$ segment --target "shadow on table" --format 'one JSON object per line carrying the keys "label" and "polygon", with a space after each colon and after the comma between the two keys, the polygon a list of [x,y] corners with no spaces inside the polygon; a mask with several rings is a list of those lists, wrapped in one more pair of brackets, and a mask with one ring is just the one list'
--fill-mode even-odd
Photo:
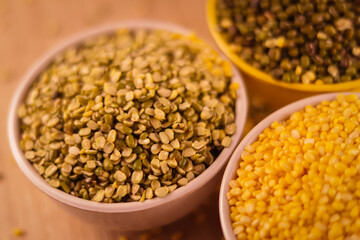
{"label": "shadow on table", "polygon": [[219,240],[223,239],[218,212],[218,191],[216,191],[198,207],[198,209],[175,222],[164,226],[140,232],[136,232],[124,233],[112,230],[106,233],[110,239],[119,240],[183,240],[187,239],[206,240]]}

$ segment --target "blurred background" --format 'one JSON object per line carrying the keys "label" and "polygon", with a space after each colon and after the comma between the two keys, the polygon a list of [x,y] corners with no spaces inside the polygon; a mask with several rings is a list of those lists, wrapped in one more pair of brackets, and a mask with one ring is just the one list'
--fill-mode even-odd
{"label": "blurred background", "polygon": [[7,114],[12,96],[21,78],[30,66],[50,49],[63,40],[79,32],[98,25],[132,19],[148,19],[165,21],[181,25],[191,29],[199,36],[215,46],[207,27],[206,20],[206,0],[134,0],[130,1],[120,0],[0,0],[0,137],[0,240],[17,239],[55,239],[105,239],[128,240],[135,239],[170,239],[174,240],[187,239],[222,239],[222,235],[218,215],[218,197],[216,192],[194,212],[182,219],[170,225],[140,233],[124,233],[104,229],[82,222],[61,209],[44,194],[29,182],[17,166],[11,154],[7,138]]}

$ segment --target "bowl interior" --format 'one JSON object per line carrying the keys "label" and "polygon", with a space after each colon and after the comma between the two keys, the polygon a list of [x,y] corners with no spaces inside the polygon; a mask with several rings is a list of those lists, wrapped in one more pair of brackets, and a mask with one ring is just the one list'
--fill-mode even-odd
{"label": "bowl interior", "polygon": [[232,65],[233,75],[232,81],[240,83],[240,88],[237,90],[238,98],[236,102],[236,123],[237,131],[232,137],[232,142],[230,147],[224,149],[213,163],[201,174],[185,186],[180,188],[163,198],[156,198],[142,202],[137,202],[115,203],[110,204],[104,203],[99,203],[75,197],[60,190],[52,187],[41,177],[25,157],[20,147],[19,141],[20,137],[19,120],[17,115],[17,111],[30,86],[37,77],[57,55],[69,47],[78,45],[87,39],[102,34],[110,33],[122,28],[137,29],[160,29],[187,35],[191,33],[188,29],[175,25],[166,23],[143,20],[138,21],[132,21],[113,24],[97,27],[74,36],[63,42],[49,52],[36,63],[25,75],[16,91],[11,104],[8,120],[8,135],[11,148],[17,163],[28,178],[34,184],[42,191],[51,197],[59,201],[74,207],[90,211],[115,213],[120,212],[128,212],[137,211],[154,207],[187,195],[205,185],[208,179],[211,179],[227,162],[240,139],[241,135],[243,131],[247,115],[248,103],[245,86],[242,77]]}
{"label": "bowl interior", "polygon": [[[237,239],[233,231],[232,224],[230,217],[230,211],[228,201],[226,195],[229,190],[229,182],[236,178],[236,172],[240,159],[241,154],[244,150],[246,146],[253,143],[258,139],[258,135],[261,133],[275,121],[285,120],[293,113],[303,109],[308,105],[314,105],[319,104],[323,101],[335,99],[338,93],[330,93],[318,95],[300,100],[286,106],[278,110],[267,117],[254,127],[243,139],[234,152],[229,161],[222,179],[219,198],[219,210],[222,229],[226,239]],[[346,95],[351,94],[357,94],[360,98],[360,93],[346,92],[342,93]]]}
{"label": "bowl interior", "polygon": [[266,82],[270,84],[278,86],[283,88],[290,89],[297,91],[312,92],[316,93],[325,92],[353,91],[360,91],[360,79],[349,82],[333,84],[316,85],[312,84],[286,83],[275,79],[270,75],[254,67],[243,60],[236,54],[231,50],[228,44],[224,39],[218,30],[217,23],[217,15],[216,0],[208,0],[207,7],[207,20],[210,31],[213,37],[218,45],[221,49],[243,72],[257,80]]}

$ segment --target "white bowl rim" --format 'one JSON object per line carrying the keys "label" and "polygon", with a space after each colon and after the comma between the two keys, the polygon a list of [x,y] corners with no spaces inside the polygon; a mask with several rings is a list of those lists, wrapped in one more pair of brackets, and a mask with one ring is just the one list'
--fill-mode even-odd
{"label": "white bowl rim", "polygon": [[299,100],[285,106],[274,112],[268,116],[255,126],[241,141],[233,153],[226,167],[221,183],[219,198],[219,212],[221,225],[224,236],[226,240],[235,240],[237,239],[233,231],[232,223],[230,217],[230,211],[227,196],[226,196],[229,189],[229,184],[230,180],[234,179],[238,165],[240,161],[240,156],[246,146],[253,143],[258,139],[258,135],[261,133],[274,122],[284,120],[291,116],[292,113],[299,111],[303,109],[308,105],[312,105],[313,106],[319,104],[323,101],[335,100],[338,94],[345,94],[343,95],[355,94],[360,98],[360,93],[352,92],[337,92],[331,93],[321,94]]}
{"label": "white bowl rim", "polygon": [[239,141],[244,128],[247,117],[248,109],[248,98],[246,88],[242,76],[237,70],[235,66],[220,52],[213,45],[202,39],[218,53],[221,58],[230,62],[233,74],[232,81],[240,83],[240,87],[237,92],[238,96],[235,109],[236,111],[236,123],[237,131],[232,137],[232,142],[230,146],[224,149],[213,163],[201,174],[185,186],[179,188],[175,191],[162,198],[159,197],[141,202],[101,203],[82,199],[71,195],[50,186],[37,172],[25,157],[20,147],[19,140],[20,129],[17,114],[18,109],[28,89],[39,74],[57,55],[69,47],[78,45],[90,38],[103,34],[110,33],[122,28],[135,29],[148,29],[153,30],[160,29],[182,34],[189,35],[192,31],[184,27],[169,23],[144,19],[131,20],[102,25],[93,27],[78,34],[71,36],[50,50],[28,70],[22,79],[12,99],[8,117],[8,136],[12,152],[19,167],[31,182],[42,191],[49,196],[58,201],[76,208],[94,212],[113,213],[124,213],[150,209],[178,199],[183,198],[191,193],[200,189],[207,182],[216,175],[219,171],[227,162]]}

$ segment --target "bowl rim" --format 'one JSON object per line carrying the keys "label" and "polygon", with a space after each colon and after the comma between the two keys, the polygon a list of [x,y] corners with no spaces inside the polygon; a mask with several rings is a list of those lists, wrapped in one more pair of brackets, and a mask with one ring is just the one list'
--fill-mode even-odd
{"label": "bowl rim", "polygon": [[268,116],[259,123],[242,139],[240,143],[235,150],[228,163],[225,170],[221,183],[219,198],[219,213],[222,230],[226,240],[235,240],[236,237],[233,231],[232,224],[230,217],[230,211],[228,201],[226,196],[229,189],[229,182],[234,179],[238,165],[240,161],[240,155],[244,150],[246,146],[253,143],[258,139],[258,135],[261,133],[274,122],[283,120],[288,118],[295,112],[299,111],[303,109],[308,105],[312,105],[313,106],[319,104],[323,101],[335,100],[338,94],[345,94],[343,95],[355,94],[360,98],[360,93],[354,92],[337,92],[333,93],[321,94],[310,97],[304,98],[287,105],[274,112]]}
{"label": "bowl rim", "polygon": [[270,75],[254,67],[243,60],[236,54],[232,51],[227,43],[219,32],[217,27],[216,8],[216,0],[208,0],[207,5],[207,20],[208,26],[212,36],[217,44],[227,57],[231,59],[240,69],[242,71],[253,78],[266,83],[273,85],[291,90],[299,91],[304,92],[311,92],[315,93],[328,92],[353,91],[360,90],[360,79],[358,79],[348,82],[332,84],[310,84],[292,83],[288,83],[275,79]]}
{"label": "bowl rim", "polygon": [[[237,90],[238,98],[235,105],[235,121],[237,129],[236,133],[232,137],[232,143],[228,148],[224,148],[218,157],[218,161],[214,161],[205,171],[185,186],[179,188],[175,191],[162,198],[158,197],[140,202],[100,203],[79,198],[52,187],[41,177],[29,161],[25,158],[20,146],[20,135],[19,120],[17,115],[18,109],[29,88],[38,76],[54,59],[60,53],[70,47],[79,45],[88,39],[103,34],[111,33],[119,29],[146,29],[155,30],[159,29],[191,36],[192,31],[184,27],[169,23],[144,19],[131,20],[96,26],[69,37],[52,48],[29,68],[25,74],[20,80],[12,99],[8,116],[8,137],[11,149],[17,163],[21,170],[32,183],[43,192],[52,198],[67,205],[80,209],[96,212],[111,213],[121,213],[134,212],[160,206],[175,200],[183,198],[191,193],[200,189],[224,167],[239,141],[244,128],[247,117],[248,107],[248,98],[245,85],[242,76],[232,64],[232,81],[240,83],[240,88]],[[225,56],[215,50],[214,46],[210,44],[206,41],[202,40],[216,51],[222,59],[229,61]]]}

